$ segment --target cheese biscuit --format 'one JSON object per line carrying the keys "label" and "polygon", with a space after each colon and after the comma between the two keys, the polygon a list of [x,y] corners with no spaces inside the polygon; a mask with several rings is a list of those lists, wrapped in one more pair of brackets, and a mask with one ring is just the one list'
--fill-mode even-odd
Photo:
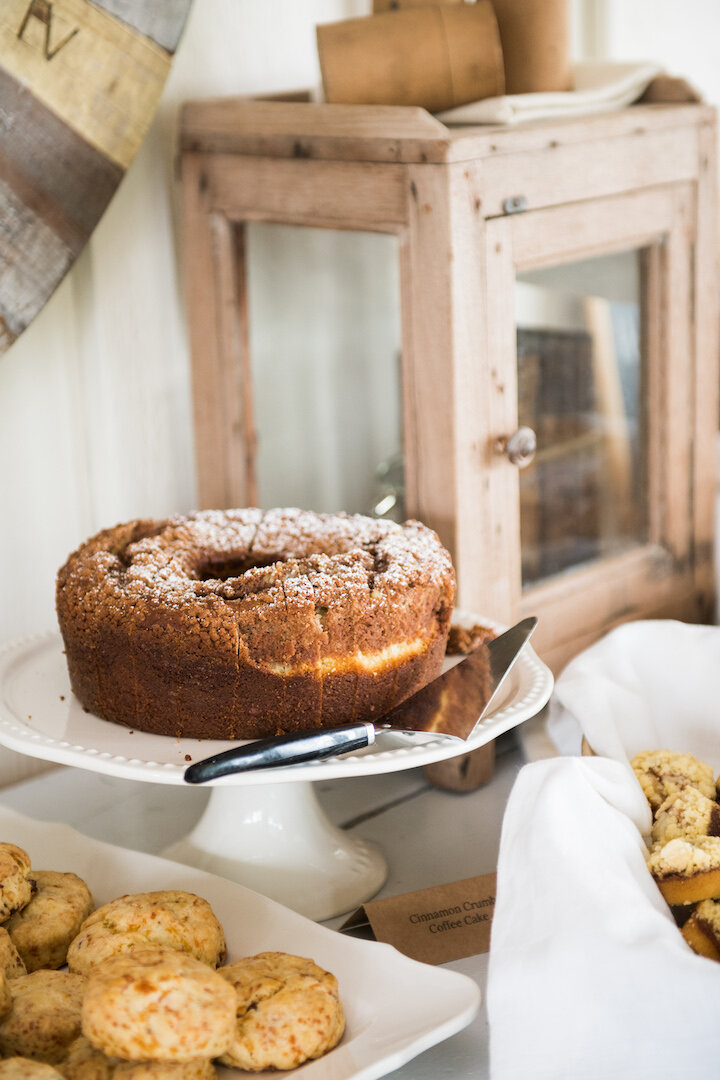
{"label": "cheese biscuit", "polygon": [[215,1058],[228,1049],[233,1035],[235,1016],[235,995],[231,986],[210,966],[185,953],[157,946],[138,946],[130,952],[114,956],[92,971],[82,1009],[82,1032],[93,1046],[109,1056],[137,1062],[158,1061],[188,1062],[198,1058]]}
{"label": "cheese biscuit", "polygon": [[22,908],[30,901],[32,893],[32,885],[28,878],[31,867],[30,857],[23,849],[11,843],[5,842],[0,842],[0,922],[4,922],[13,912]]}
{"label": "cheese biscuit", "polygon": [[13,1000],[10,988],[10,981],[5,971],[0,968],[0,1017],[6,1015],[11,1009],[13,1004]]}
{"label": "cheese biscuit", "polygon": [[55,1068],[48,1064],[23,1057],[16,1056],[0,1061],[0,1080],[62,1080],[61,1075]]}
{"label": "cheese biscuit", "polygon": [[12,1007],[10,1012],[0,1020],[0,1052],[5,1057],[18,1055],[54,1065],[63,1058],[71,1042],[80,1035],[81,1006],[87,980],[82,976],[65,971],[41,970],[10,980],[8,984],[12,995]]}
{"label": "cheese biscuit", "polygon": [[34,871],[28,876],[35,887],[32,898],[26,907],[10,916],[5,926],[28,972],[43,968],[59,969],[65,962],[69,945],[78,933],[83,922],[93,909],[93,901],[89,888],[82,879],[73,873],[63,873],[52,871]]}
{"label": "cheese biscuit", "polygon": [[0,926],[0,968],[3,969],[8,979],[12,979],[27,974],[26,967],[15,946],[5,926]]}
{"label": "cheese biscuit", "polygon": [[319,967],[311,960],[280,952],[266,952],[230,964],[218,971],[234,987],[236,996],[236,1017],[235,1034],[230,1048],[220,1059],[222,1064],[255,1072],[270,1069],[288,1070],[296,1067],[309,1059],[318,1058],[336,1045],[344,1033],[345,1021],[335,976]]}
{"label": "cheese biscuit", "polygon": [[215,1080],[217,1074],[213,1064],[209,1059],[198,1059],[182,1063],[157,1061],[145,1062],[131,1062],[107,1056],[95,1047],[82,1035],[70,1046],[67,1056],[58,1067],[65,1080]]}
{"label": "cheese biscuit", "polygon": [[208,902],[195,894],[176,890],[167,890],[122,896],[99,908],[85,920],[80,931],[69,947],[67,958],[69,970],[88,975],[92,969],[114,955],[127,952],[138,945],[156,945],[187,953],[214,967],[224,959],[226,951],[224,933]]}

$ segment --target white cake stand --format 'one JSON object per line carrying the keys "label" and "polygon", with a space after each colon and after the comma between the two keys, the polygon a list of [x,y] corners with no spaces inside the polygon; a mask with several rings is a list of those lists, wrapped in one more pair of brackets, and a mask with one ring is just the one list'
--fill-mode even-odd
{"label": "white cake stand", "polygon": [[[380,851],[334,826],[323,812],[313,789],[313,781],[398,771],[425,765],[476,749],[539,712],[549,698],[553,684],[552,674],[527,645],[478,731],[466,744],[429,735],[406,736],[395,733],[381,734],[374,745],[358,752],[317,762],[224,777],[207,784],[213,789],[205,812],[191,833],[164,853],[169,857],[237,881],[311,918],[321,920],[352,910],[380,890],[388,869]],[[0,744],[30,756],[133,780],[183,785],[186,765],[238,744],[213,740],[179,739],[134,732],[86,713],[71,693],[60,635],[50,632],[12,643],[0,651]],[[480,616],[456,611],[455,623],[496,625]]]}

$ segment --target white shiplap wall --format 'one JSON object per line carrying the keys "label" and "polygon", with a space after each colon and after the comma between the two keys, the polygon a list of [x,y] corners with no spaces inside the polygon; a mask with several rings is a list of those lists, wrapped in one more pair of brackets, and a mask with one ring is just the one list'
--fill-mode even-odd
{"label": "white shiplap wall", "polygon": [[[192,509],[195,500],[188,364],[174,212],[177,194],[172,174],[177,105],[186,98],[310,87],[319,83],[314,31],[315,23],[367,12],[365,0],[196,0],[151,132],[83,255],[37,319],[0,361],[0,644],[54,625],[54,577],[69,551],[97,529],[136,516],[157,516]],[[35,768],[32,762],[0,750],[0,783]]]}

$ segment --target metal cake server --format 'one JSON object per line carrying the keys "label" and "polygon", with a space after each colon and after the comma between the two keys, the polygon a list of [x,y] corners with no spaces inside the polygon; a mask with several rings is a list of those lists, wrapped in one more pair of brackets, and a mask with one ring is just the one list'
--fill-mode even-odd
{"label": "metal cake server", "polygon": [[458,663],[374,722],[362,721],[333,728],[321,728],[256,740],[192,764],[183,775],[187,782],[197,784],[235,773],[283,766],[335,756],[370,746],[383,731],[397,731],[404,734],[427,733],[463,741],[469,739],[482,719],[536,625],[536,617],[528,617],[492,640],[479,646]]}

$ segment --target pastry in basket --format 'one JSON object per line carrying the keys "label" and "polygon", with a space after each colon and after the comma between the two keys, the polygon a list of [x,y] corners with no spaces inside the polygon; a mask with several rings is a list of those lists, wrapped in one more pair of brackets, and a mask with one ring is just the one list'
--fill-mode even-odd
{"label": "pastry in basket", "polygon": [[250,1071],[285,1070],[295,1068],[307,1060],[320,1057],[338,1043],[344,1031],[345,1021],[335,976],[319,967],[311,960],[280,952],[266,952],[230,964],[218,971],[234,988],[237,1001],[237,1018],[232,1045],[219,1061],[223,1064]]}
{"label": "pastry in basket", "polygon": [[682,928],[682,935],[693,950],[700,955],[716,961],[720,961],[720,902],[715,900],[707,899],[698,904]]}
{"label": "pastry in basket", "polygon": [[672,905],[682,905],[720,897],[720,837],[710,836],[701,836],[690,839],[676,838],[663,845],[654,847],[648,859],[648,866],[666,901]]}
{"label": "pastry in basket", "polygon": [[671,795],[688,786],[695,787],[709,799],[716,799],[716,790],[714,776],[712,768],[689,754],[665,750],[656,750],[640,753],[632,760],[631,765],[654,814],[658,811],[662,803]]}
{"label": "pastry in basket", "polygon": [[82,1035],[70,1047],[67,1055],[58,1068],[65,1080],[215,1080],[217,1073],[211,1060],[203,1058],[181,1063],[156,1061],[144,1062],[132,1062],[113,1057],[109,1057],[95,1047]]}
{"label": "pastry in basket", "polygon": [[656,813],[651,832],[652,843],[663,845],[673,839],[681,838],[688,839],[698,836],[720,836],[720,806],[694,787],[686,787],[666,798]]}
{"label": "pastry in basket", "polygon": [[11,1011],[0,1020],[0,1051],[3,1056],[22,1056],[52,1064],[59,1062],[64,1056],[70,1044],[80,1033],[81,1007],[87,981],[83,976],[64,971],[41,970],[12,980],[9,984],[13,1000]]}
{"label": "pastry in basket", "polygon": [[89,888],[81,878],[74,874],[51,871],[33,871],[29,876],[34,888],[32,899],[22,910],[15,913],[6,921],[5,926],[28,972],[43,968],[60,968],[65,962],[69,945],[78,933],[83,922],[93,909],[94,905]]}
{"label": "pastry in basket", "polygon": [[5,926],[0,926],[0,966],[4,971],[8,979],[12,979],[27,974],[26,967],[15,946]]}
{"label": "pastry in basket", "polygon": [[198,1058],[214,1058],[226,1052],[233,1037],[235,1014],[235,995],[230,985],[212,967],[187,954],[158,946],[146,945],[112,957],[94,969],[89,979],[82,1010],[82,1032],[93,1045],[109,1056],[137,1062],[156,1061],[188,1062]]}
{"label": "pastry in basket", "polygon": [[86,974],[110,957],[128,951],[139,945],[153,944],[187,953],[214,967],[225,959],[226,951],[224,933],[208,902],[195,894],[177,890],[165,890],[122,896],[97,909],[85,921],[68,950],[67,959],[70,970]]}
{"label": "pastry in basket", "polygon": [[61,1080],[61,1074],[51,1065],[20,1056],[14,1056],[0,1061],[0,1080]]}
{"label": "pastry in basket", "polygon": [[14,844],[7,842],[0,842],[0,922],[4,922],[13,912],[23,907],[30,901],[32,894],[32,884],[28,877],[31,867],[31,861],[29,855],[21,848]]}

